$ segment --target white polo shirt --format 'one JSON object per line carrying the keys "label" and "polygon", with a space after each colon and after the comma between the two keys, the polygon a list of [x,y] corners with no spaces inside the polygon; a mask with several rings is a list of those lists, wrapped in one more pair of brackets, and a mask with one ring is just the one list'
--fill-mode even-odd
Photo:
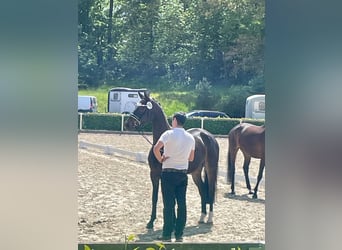
{"label": "white polo shirt", "polygon": [[159,140],[164,143],[164,155],[170,157],[165,161],[163,163],[162,168],[164,169],[169,168],[181,170],[188,170],[189,157],[191,150],[195,150],[195,142],[194,137],[183,128],[173,128],[167,131],[162,134]]}

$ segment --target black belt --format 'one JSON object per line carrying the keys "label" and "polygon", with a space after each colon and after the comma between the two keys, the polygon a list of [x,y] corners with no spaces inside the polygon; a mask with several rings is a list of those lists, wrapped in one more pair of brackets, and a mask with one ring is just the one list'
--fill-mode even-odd
{"label": "black belt", "polygon": [[186,169],[181,170],[177,169],[170,168],[166,168],[161,170],[163,171],[161,172],[169,172],[182,173],[186,173],[189,171]]}

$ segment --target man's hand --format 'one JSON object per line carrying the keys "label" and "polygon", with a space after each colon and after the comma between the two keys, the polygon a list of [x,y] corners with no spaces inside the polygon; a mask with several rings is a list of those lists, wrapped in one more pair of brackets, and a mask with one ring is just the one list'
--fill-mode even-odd
{"label": "man's hand", "polygon": [[160,162],[161,163],[162,163],[168,159],[169,158],[171,157],[163,155],[162,156]]}

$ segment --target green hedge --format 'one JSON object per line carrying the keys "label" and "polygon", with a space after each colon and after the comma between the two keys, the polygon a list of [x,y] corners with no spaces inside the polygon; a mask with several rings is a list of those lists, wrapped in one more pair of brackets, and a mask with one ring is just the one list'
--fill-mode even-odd
{"label": "green hedge", "polygon": [[[78,114],[78,129],[81,129],[80,125],[81,115],[82,115],[82,130],[93,130],[118,131],[122,131],[122,118],[124,123],[128,119],[129,115],[125,115],[110,113],[82,113],[84,114]],[[231,118],[217,118],[213,119],[207,118],[203,118],[203,128],[216,135],[227,135],[230,130],[241,121],[248,122],[257,125],[261,125],[266,122],[263,120]],[[200,128],[202,123],[202,118],[190,118],[186,120],[185,129],[194,128]],[[142,128],[144,132],[151,132],[152,128],[151,124],[148,124]],[[171,117],[168,117],[169,124],[171,124]]]}

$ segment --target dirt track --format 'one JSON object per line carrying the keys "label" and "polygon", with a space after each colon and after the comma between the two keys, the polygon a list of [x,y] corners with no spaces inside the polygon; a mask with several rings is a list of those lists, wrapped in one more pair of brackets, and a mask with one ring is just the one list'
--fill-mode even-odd
{"label": "dirt track", "polygon": [[[80,149],[78,155],[79,159],[78,176],[79,185],[78,200],[79,207],[78,238],[79,243],[100,242],[124,242],[125,236],[132,234],[136,235],[136,240],[146,242],[155,240],[161,233],[162,225],[162,204],[161,193],[159,197],[157,219],[153,230],[147,230],[145,227],[151,212],[151,185],[149,177],[149,166],[145,163],[139,163],[132,159],[118,155],[105,155],[102,150],[90,148]],[[227,138],[217,138],[220,145],[220,154],[217,198],[214,207],[214,226],[196,224],[200,215],[200,199],[197,189],[189,174],[189,184],[187,194],[188,217],[184,235],[184,242],[219,242],[242,241],[265,241],[265,190],[263,182],[259,189],[258,199],[253,200],[245,187],[245,182],[237,181],[236,186],[236,197],[229,197],[230,188],[226,182],[226,157],[228,146]],[[139,135],[79,133],[78,140],[103,145],[110,145],[116,148],[137,152],[147,153],[150,147],[149,143]],[[250,175],[252,186],[257,175],[259,160],[252,159],[250,170]],[[242,176],[242,156],[239,152],[236,172],[238,176]]]}

